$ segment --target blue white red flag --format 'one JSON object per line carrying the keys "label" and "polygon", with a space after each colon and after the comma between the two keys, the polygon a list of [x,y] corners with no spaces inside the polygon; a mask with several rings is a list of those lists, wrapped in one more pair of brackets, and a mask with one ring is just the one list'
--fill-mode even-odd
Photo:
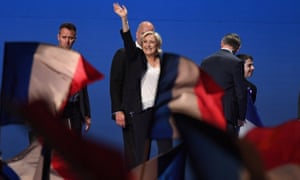
{"label": "blue white red flag", "polygon": [[184,145],[187,152],[186,153],[190,160],[190,170],[194,178],[193,179],[213,180],[224,179],[237,180],[241,179],[243,169],[247,170],[243,161],[237,145],[232,137],[225,132],[208,124],[208,123],[197,120],[184,115],[176,114],[174,117]]}
{"label": "blue white red flag", "polygon": [[33,101],[23,106],[20,110],[20,114],[43,139],[47,140],[49,147],[53,148],[55,157],[52,161],[53,161],[50,172],[44,171],[45,165],[42,161],[46,161],[45,153],[40,153],[42,147],[38,144],[32,148],[35,148],[22,155],[23,158],[17,158],[9,164],[14,171],[19,175],[21,179],[32,179],[37,180],[44,179],[48,179],[46,173],[49,173],[50,179],[70,179],[74,180],[79,179],[106,179],[123,180],[127,179],[127,174],[125,170],[124,160],[121,152],[116,148],[109,145],[90,138],[82,138],[72,131],[70,131],[68,127],[62,125],[60,117],[55,114],[53,114],[47,103],[43,99]]}
{"label": "blue white red flag", "polygon": [[[300,121],[298,120],[286,123],[278,127],[270,128],[263,127],[255,106],[249,98],[248,102],[247,119],[253,123],[253,129],[248,132],[244,138],[232,137],[224,131],[226,125],[221,100],[223,92],[210,77],[195,64],[187,58],[174,54],[164,53],[162,57],[162,66],[155,107],[154,123],[151,133],[152,138],[167,138],[174,137],[174,129],[178,130],[183,148],[177,151],[173,148],[168,152],[148,161],[136,169],[134,169],[134,174],[144,174],[144,177],[151,177],[159,179],[166,179],[171,175],[177,174],[180,178],[189,169],[194,179],[241,179],[246,176],[251,177],[251,179],[264,179],[266,174],[274,179],[282,177],[287,177],[292,174],[293,177],[300,177],[300,157],[297,151],[300,147],[299,135]],[[168,161],[168,164],[163,171],[159,165],[160,160],[174,152],[173,156],[173,161]],[[190,169],[185,167],[186,164],[190,164]]]}
{"label": "blue white red flag", "polygon": [[158,86],[157,95],[155,106],[155,114],[153,127],[151,133],[152,138],[170,138],[176,136],[174,133],[174,129],[172,125],[172,113],[180,113],[199,120],[207,122],[225,131],[226,126],[221,99],[223,95],[223,90],[215,83],[211,77],[199,68],[199,66],[189,59],[176,54],[164,53],[162,56],[162,63],[161,74]]}
{"label": "blue white red flag", "polygon": [[186,155],[185,147],[181,144],[180,144],[168,152],[155,157],[148,161],[134,168],[130,171],[135,179],[151,180],[156,179],[161,180],[170,179],[179,180],[184,179]]}
{"label": "blue white red flag", "polygon": [[[243,179],[243,177],[252,177],[249,179],[264,179],[264,173],[259,156],[252,146],[246,141],[233,136],[205,122],[180,114],[174,114],[173,116],[181,136],[181,141],[178,146],[174,147],[169,151],[156,157],[133,169],[132,173],[137,177],[144,180],[157,179],[161,180],[170,179],[192,179],[215,180],[223,179],[227,180],[235,180]],[[160,166],[161,160],[165,166]]]}
{"label": "blue white red flag", "polygon": [[5,43],[2,82],[1,92],[0,125],[5,125],[15,123],[23,123],[21,119],[10,115],[7,110],[10,110],[9,105],[26,104],[39,99],[45,99],[53,109],[56,112],[62,109],[67,98],[78,91],[83,87],[90,83],[103,78],[103,74],[100,73],[85,60],[82,55],[75,51],[63,49],[56,46],[46,44],[31,42],[10,42]]}

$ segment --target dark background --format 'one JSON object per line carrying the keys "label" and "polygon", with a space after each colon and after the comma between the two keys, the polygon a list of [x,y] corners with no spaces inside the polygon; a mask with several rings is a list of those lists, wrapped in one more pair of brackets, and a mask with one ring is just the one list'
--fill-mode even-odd
{"label": "dark background", "polygon": [[[163,39],[163,50],[180,54],[190,58],[199,64],[203,58],[219,49],[222,36],[230,32],[237,32],[241,37],[243,42],[240,53],[248,53],[254,56],[256,70],[254,76],[250,80],[258,86],[257,107],[264,124],[269,127],[274,126],[296,117],[297,113],[297,99],[300,88],[300,60],[299,56],[300,28],[300,0],[267,0],[263,1],[259,0],[192,0],[176,1],[166,0],[138,1],[130,0],[119,2],[127,6],[129,13],[129,23],[134,37],[138,22],[145,20],[149,20],[153,22]],[[112,56],[117,48],[122,47],[122,42],[119,33],[121,25],[119,17],[114,14],[112,7],[113,1],[81,1],[77,0],[73,1],[57,0],[48,1],[28,0],[10,0],[0,2],[0,56],[3,57],[4,41],[33,41],[57,44],[57,34],[59,25],[63,22],[72,22],[76,24],[78,29],[78,38],[74,48],[82,53],[89,62],[105,75],[105,79],[89,86],[93,122],[91,130],[87,135],[100,141],[109,143],[117,148],[122,148],[122,138],[121,131],[110,118],[109,75]],[[0,145],[4,159],[12,157],[28,145],[26,129],[22,126],[10,125],[2,127]],[[2,72],[2,57],[0,67]]]}

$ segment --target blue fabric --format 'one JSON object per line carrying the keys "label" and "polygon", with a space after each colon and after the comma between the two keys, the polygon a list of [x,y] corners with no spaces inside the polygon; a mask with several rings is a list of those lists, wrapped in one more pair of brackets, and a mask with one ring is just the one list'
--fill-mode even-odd
{"label": "blue fabric", "polygon": [[0,125],[6,125],[10,124],[23,123],[23,121],[15,116],[10,116],[6,108],[9,108],[11,102],[16,103],[16,102],[21,103],[28,103],[29,86],[31,71],[32,66],[35,52],[39,44],[37,43],[20,43],[16,42],[16,43],[10,42],[12,43],[5,43],[3,69],[2,81],[1,92],[0,121]]}
{"label": "blue fabric", "polygon": [[231,136],[222,131],[207,124],[198,120],[193,119],[183,115],[174,115],[174,118],[186,149],[187,155],[189,158],[189,170],[195,179],[208,180],[236,180],[240,179],[240,171],[243,165],[239,151],[239,150]]}
{"label": "blue fabric", "polygon": [[158,162],[164,162],[164,166],[159,166],[158,171],[158,179],[161,180],[178,179],[199,180],[197,179],[206,180],[239,180],[240,178],[241,169],[244,168],[244,164],[240,150],[236,143],[235,138],[224,132],[208,124],[181,114],[172,114],[182,138],[172,150],[158,158]]}
{"label": "blue fabric", "polygon": [[177,76],[178,72],[179,58],[180,56],[173,54],[169,53],[165,53],[161,56],[162,58],[162,64],[161,73],[158,86],[155,107],[156,107],[154,115],[154,119],[153,126],[151,132],[151,138],[155,139],[164,138],[172,138],[172,136],[173,132],[169,122],[169,118],[171,117],[171,112],[168,106],[169,101],[172,99],[172,89],[175,83]]}
{"label": "blue fabric", "polygon": [[263,123],[262,122],[255,106],[250,95],[248,94],[247,108],[246,115],[246,119],[258,127],[263,127]]}
{"label": "blue fabric", "polygon": [[4,179],[5,180],[20,180],[19,176],[15,173],[13,169],[8,166],[7,164],[3,163],[2,166],[2,175]]}
{"label": "blue fabric", "polygon": [[174,148],[170,151],[158,158],[159,165],[158,180],[164,180],[169,179],[176,180],[180,180],[184,179],[185,171],[185,165],[186,153],[184,149],[183,144],[180,144]]}

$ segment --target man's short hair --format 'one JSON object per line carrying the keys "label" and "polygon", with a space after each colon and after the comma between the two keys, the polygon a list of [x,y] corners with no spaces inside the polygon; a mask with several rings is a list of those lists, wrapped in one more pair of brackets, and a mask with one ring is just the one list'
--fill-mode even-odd
{"label": "man's short hair", "polygon": [[66,28],[75,32],[75,34],[77,30],[75,25],[73,23],[65,22],[67,23],[62,23],[59,28],[60,31],[62,28]]}
{"label": "man's short hair", "polygon": [[231,45],[229,46],[233,47],[234,50],[238,50],[240,48],[241,44],[241,40],[238,34],[234,33],[228,33],[230,34],[226,34],[222,39],[222,41],[224,44]]}

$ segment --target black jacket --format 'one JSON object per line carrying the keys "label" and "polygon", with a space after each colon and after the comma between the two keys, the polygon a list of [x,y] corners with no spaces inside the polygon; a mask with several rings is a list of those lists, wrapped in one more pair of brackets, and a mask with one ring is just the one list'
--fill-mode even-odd
{"label": "black jacket", "polygon": [[235,56],[230,52],[226,50],[220,50],[214,54],[204,59],[201,64],[201,68],[209,74],[224,90],[224,95],[222,99],[225,117],[227,121],[235,124],[239,120],[245,120],[246,109],[247,103],[247,91],[246,86],[244,81],[243,62]]}

